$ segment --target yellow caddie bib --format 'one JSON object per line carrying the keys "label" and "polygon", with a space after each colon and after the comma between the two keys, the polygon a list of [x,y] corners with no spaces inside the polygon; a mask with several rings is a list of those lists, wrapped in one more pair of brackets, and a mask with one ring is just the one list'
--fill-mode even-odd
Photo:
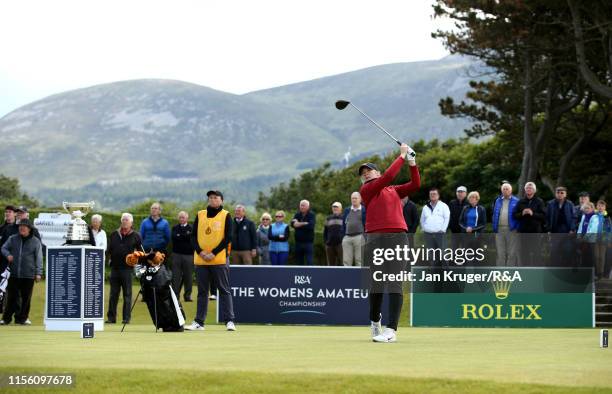
{"label": "yellow caddie bib", "polygon": [[[221,210],[214,218],[208,218],[206,209],[198,212],[198,215],[197,241],[201,249],[206,252],[211,252],[214,248],[218,246],[225,236],[225,224],[226,218],[229,212],[226,210]],[[219,265],[226,264],[227,254],[227,249],[224,249],[216,255],[214,259],[210,261],[206,261],[197,254],[197,252],[194,252],[194,265]]]}

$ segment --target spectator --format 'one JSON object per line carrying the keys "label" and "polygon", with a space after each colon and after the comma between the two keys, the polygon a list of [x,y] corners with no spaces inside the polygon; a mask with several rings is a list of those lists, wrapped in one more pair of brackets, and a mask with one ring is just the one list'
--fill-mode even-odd
{"label": "spectator", "polygon": [[100,247],[105,251],[107,250],[107,237],[105,231],[101,228],[102,220],[102,216],[98,214],[94,214],[91,218],[91,235],[93,235],[94,241],[95,246]]}
{"label": "spectator", "polygon": [[4,215],[4,221],[2,225],[0,225],[0,238],[1,236],[3,231],[6,227],[15,223],[16,217],[16,209],[15,207],[11,205],[7,205],[5,208]]}
{"label": "spectator", "polygon": [[519,223],[519,233],[521,233],[521,254],[522,258],[521,265],[530,266],[543,265],[540,260],[541,238],[539,234],[545,231],[546,209],[543,200],[536,196],[536,185],[532,182],[527,182],[524,187],[525,197],[520,200],[513,211],[513,216]]}
{"label": "spectator", "polygon": [[241,205],[237,205],[235,208],[235,216],[232,228],[232,242],[231,260],[232,264],[239,264],[252,265],[252,258],[256,256],[257,244],[256,228],[254,223],[245,216],[245,208]]}
{"label": "spectator", "polygon": [[14,315],[16,324],[25,325],[31,325],[29,318],[31,299],[34,282],[40,282],[43,271],[43,266],[42,245],[40,240],[33,235],[33,228],[29,220],[23,218],[18,225],[18,233],[11,236],[1,248],[2,255],[6,258],[11,268],[11,275],[8,282],[7,291],[7,306],[0,324],[10,324]]}
{"label": "spectator", "polygon": [[267,211],[260,217],[260,224],[257,229],[257,253],[259,256],[259,265],[270,265],[270,255],[269,248],[270,240],[268,236],[270,230],[271,220],[271,215]]}
{"label": "spectator", "polygon": [[419,225],[419,221],[418,210],[416,204],[409,199],[408,195],[401,200],[403,206],[402,210],[404,219],[406,223],[408,230],[408,234],[415,234]]}
{"label": "spectator", "polygon": [[141,236],[133,230],[133,216],[129,213],[123,213],[121,217],[121,224],[119,229],[111,233],[108,246],[108,253],[110,256],[110,265],[111,269],[110,278],[110,295],[106,324],[116,324],[117,306],[120,292],[123,292],[123,311],[122,315],[123,319],[122,323],[127,324],[131,318],[132,278],[132,267],[126,264],[125,259],[127,255],[132,253],[137,250],[143,250]]}
{"label": "spectator", "polygon": [[497,265],[502,266],[516,266],[518,262],[518,246],[516,233],[518,229],[519,222],[514,218],[513,213],[515,208],[519,201],[517,197],[512,194],[512,187],[510,183],[503,181],[501,187],[501,195],[497,197],[493,205],[493,220],[492,218],[493,231],[496,235],[495,240],[497,255]]}
{"label": "spectator", "polygon": [[562,186],[558,186],[555,190],[555,198],[551,200],[547,203],[546,215],[547,229],[551,236],[551,265],[570,266],[572,262],[572,257],[575,251],[572,240],[569,235],[575,233],[576,227],[574,204],[567,199],[567,189]]}
{"label": "spectator", "polygon": [[[8,240],[9,236],[5,235],[5,230],[8,235],[8,228],[12,228],[15,224],[16,218],[15,212],[16,208],[11,205],[6,205],[4,213],[4,221],[2,225],[0,225],[0,249],[4,244]],[[8,262],[4,256],[0,252],[0,274],[2,274],[6,269],[8,265]],[[5,297],[0,303],[0,313],[2,313],[4,309],[4,303],[6,299]]]}
{"label": "spectator", "polygon": [[598,234],[595,252],[596,265],[599,273],[601,273],[601,277],[604,277],[606,273],[605,271],[606,267],[607,250],[612,240],[612,221],[606,210],[608,204],[603,200],[598,200],[596,207],[597,209],[596,213],[599,219],[597,233]]}
{"label": "spectator", "polygon": [[195,250],[194,259],[198,287],[197,308],[196,315],[191,325],[184,327],[188,330],[204,330],[204,323],[207,315],[209,286],[211,282],[217,287],[221,301],[220,320],[225,322],[227,331],[235,331],[233,305],[229,282],[230,267],[227,260],[228,256],[228,248],[231,241],[232,227],[232,219],[228,211],[223,209],[223,194],[217,190],[211,190],[207,192],[208,202],[206,209],[198,212],[193,225],[192,243]]}
{"label": "spectator", "polygon": [[486,211],[484,207],[479,204],[480,196],[476,190],[469,193],[467,200],[469,204],[463,208],[459,218],[459,225],[463,233],[480,233],[485,227],[487,221],[486,218]]}
{"label": "spectator", "polygon": [[[581,220],[577,229],[578,238],[580,241],[580,248],[582,256],[582,266],[587,267],[593,267],[595,260],[595,246],[598,233],[600,216],[595,213],[594,204],[591,202],[587,202],[582,207],[582,215]],[[595,271],[596,279],[599,279],[603,277],[603,268],[602,271]]]}
{"label": "spectator", "polygon": [[[421,225],[424,235],[424,239],[426,248],[434,248],[445,249],[445,236],[450,220],[450,212],[449,208],[440,198],[439,190],[436,188],[432,188],[429,192],[430,201],[422,208],[420,220]],[[432,261],[433,264],[442,263],[441,261]]]}
{"label": "spectator", "polygon": [[451,233],[457,234],[459,233],[463,233],[465,229],[461,227],[460,222],[460,217],[465,207],[469,205],[466,198],[467,192],[467,188],[464,186],[459,186],[456,190],[456,198],[450,201],[449,205],[450,217],[449,226]]}
{"label": "spectator", "polygon": [[[29,212],[26,206],[19,206],[16,210],[16,218],[15,225],[6,227],[9,232],[8,236],[13,235],[18,233],[18,224],[23,220],[29,220]],[[36,227],[35,227],[30,220],[30,226],[35,237],[42,241],[40,234]],[[44,250],[44,243],[43,245],[43,252]]]}
{"label": "spectator", "polygon": [[567,199],[567,189],[562,186],[558,186],[555,190],[555,198],[548,202],[546,212],[546,219],[548,232],[561,234],[574,233],[576,229],[576,223],[574,215],[575,209],[573,203]]}
{"label": "spectator", "polygon": [[590,195],[587,191],[583,191],[578,194],[579,200],[578,205],[576,205],[574,209],[575,227],[577,229],[580,222],[581,221],[583,212],[582,211],[582,207],[586,204],[590,202]]}
{"label": "spectator", "polygon": [[327,262],[327,266],[338,266],[342,265],[342,249],[343,227],[342,206],[340,202],[334,202],[332,205],[332,214],[327,217],[324,226],[323,236],[325,245]]}
{"label": "spectator", "polygon": [[[16,208],[11,205],[6,205],[4,213],[4,221],[2,225],[0,225],[0,249],[13,233],[12,231],[15,226],[16,220]],[[8,263],[5,257],[0,253],[0,274],[7,268]],[[1,304],[0,306],[0,312],[1,310]]]}
{"label": "spectator", "polygon": [[289,234],[290,230],[288,225],[284,221],[285,215],[284,211],[277,211],[275,214],[275,223],[271,225],[268,235],[270,242],[269,248],[271,264],[274,265],[285,265],[288,259],[289,251]]}
{"label": "spectator", "polygon": [[171,235],[173,248],[172,259],[172,266],[173,288],[178,299],[180,295],[181,288],[184,287],[183,297],[185,302],[192,302],[192,289],[193,277],[194,255],[194,249],[192,245],[191,238],[193,230],[192,226],[188,222],[189,216],[187,212],[183,211],[178,213],[178,224],[172,228]]}
{"label": "spectator", "polygon": [[313,265],[313,248],[315,223],[316,219],[314,214],[310,209],[310,204],[308,200],[301,200],[299,206],[299,211],[296,213],[291,221],[291,225],[295,230],[295,254],[297,265]]}
{"label": "spectator", "polygon": [[351,207],[347,207],[344,211],[343,216],[343,231],[342,248],[343,264],[346,266],[362,266],[362,247],[364,243],[364,233],[366,221],[366,211],[362,203],[361,195],[357,192],[351,193]]}
{"label": "spectator", "polygon": [[144,249],[148,252],[151,250],[155,251],[159,251],[166,254],[171,235],[170,225],[169,225],[168,221],[161,216],[162,208],[160,204],[156,202],[151,205],[150,212],[150,216],[141,222],[140,233]]}

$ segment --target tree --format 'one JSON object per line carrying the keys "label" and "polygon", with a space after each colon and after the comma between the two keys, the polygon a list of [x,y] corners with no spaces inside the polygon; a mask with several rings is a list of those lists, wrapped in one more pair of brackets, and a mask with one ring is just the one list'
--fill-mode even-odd
{"label": "tree", "polygon": [[[451,98],[441,99],[440,106],[443,114],[454,117],[469,117],[477,122],[467,134],[477,137],[505,132],[519,143],[522,151],[520,186],[541,176],[550,188],[554,188],[554,180],[564,180],[570,163],[584,146],[584,142],[592,139],[606,127],[609,117],[601,115],[609,111],[609,100],[603,99],[598,93],[588,89],[575,61],[574,34],[570,25],[571,13],[565,4],[541,0],[496,2],[459,0],[438,0],[434,6],[434,15],[455,20],[455,30],[434,32],[433,36],[441,39],[451,52],[477,57],[483,64],[487,72],[495,75],[487,81],[472,81],[468,98],[472,101],[455,104]],[[574,148],[565,151],[563,159],[565,164],[557,168],[560,172],[554,175],[542,173],[550,161],[558,158],[548,156],[553,137],[563,124],[566,138],[560,143]],[[598,108],[598,116],[590,112],[591,106]],[[590,110],[576,110],[581,106]],[[581,127],[568,127],[572,123]],[[594,119],[600,119],[600,127]]]}
{"label": "tree", "polygon": [[[610,20],[612,9],[609,1],[592,1],[579,3],[574,0],[566,0],[571,12],[571,20],[574,33],[576,56],[581,75],[589,86],[598,94],[612,100],[612,24]],[[599,74],[590,67],[593,63],[597,64],[599,69],[603,71]]]}
{"label": "tree", "polygon": [[4,175],[0,174],[0,203],[4,205],[8,204],[19,205],[25,205],[29,207],[34,207],[38,206],[38,202],[26,193],[21,191],[18,179],[8,177]]}

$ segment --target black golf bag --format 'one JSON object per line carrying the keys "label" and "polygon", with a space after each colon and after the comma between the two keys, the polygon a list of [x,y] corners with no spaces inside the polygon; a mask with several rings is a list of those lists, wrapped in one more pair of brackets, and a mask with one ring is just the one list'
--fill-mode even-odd
{"label": "black golf bag", "polygon": [[142,291],[152,320],[157,329],[161,329],[165,332],[171,332],[176,331],[180,332],[184,331],[185,315],[181,305],[172,288],[171,283],[171,275],[164,265],[156,266],[148,265],[142,268],[144,271],[140,277]]}

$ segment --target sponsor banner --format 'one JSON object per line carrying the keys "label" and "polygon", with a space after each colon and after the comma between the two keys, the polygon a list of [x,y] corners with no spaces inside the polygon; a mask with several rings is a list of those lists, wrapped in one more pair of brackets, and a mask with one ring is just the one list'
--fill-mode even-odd
{"label": "sponsor banner", "polygon": [[369,325],[369,312],[368,291],[361,288],[361,269],[357,267],[308,267],[286,266],[231,266],[230,275],[230,283],[236,322],[247,323],[316,324],[333,325]]}
{"label": "sponsor banner", "polygon": [[[411,322],[413,326],[489,327],[592,327],[594,323],[594,301],[591,268],[533,268],[511,269],[505,274],[487,282],[480,281],[466,281],[465,278],[479,276],[487,277],[491,271],[500,270],[496,268],[451,268],[456,276],[465,280],[457,282],[431,281],[413,282],[411,301]],[[428,268],[414,267],[413,272],[417,277],[434,278],[436,274],[440,274],[440,278],[449,278],[442,269],[437,272]]]}

